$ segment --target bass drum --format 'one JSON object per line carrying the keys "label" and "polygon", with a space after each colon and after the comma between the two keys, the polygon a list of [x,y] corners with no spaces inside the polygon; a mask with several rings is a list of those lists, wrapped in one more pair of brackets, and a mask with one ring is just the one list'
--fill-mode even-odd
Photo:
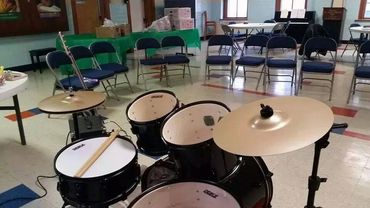
{"label": "bass drum", "polygon": [[138,163],[137,151],[133,143],[125,137],[119,137],[108,147],[82,177],[78,178],[74,176],[80,168],[101,145],[108,137],[99,137],[84,140],[80,140],[70,144],[58,152],[54,161],[54,169],[59,178],[57,188],[66,204],[76,207],[106,207],[121,200],[126,199],[129,194],[135,189],[140,180],[140,167]]}
{"label": "bass drum", "polygon": [[[215,183],[225,190],[238,200],[242,208],[270,208],[273,194],[273,186],[271,178],[272,174],[268,169],[261,157],[239,157],[239,163],[233,172],[218,182]],[[145,170],[141,180],[142,191],[144,191],[159,184],[165,183],[174,179],[181,180],[172,160],[167,158],[156,162]]]}
{"label": "bass drum", "polygon": [[242,208],[238,202],[231,194],[214,184],[209,182],[197,182],[187,181],[185,182],[170,182],[161,184],[150,189],[144,192],[131,203],[128,208],[167,208],[171,207],[184,208]]}
{"label": "bass drum", "polygon": [[137,146],[143,153],[154,156],[158,156],[167,154],[168,150],[166,145],[161,138],[160,130],[163,120],[172,112],[178,108],[179,104],[178,100],[173,92],[165,90],[155,90],[142,94],[129,104],[126,110],[126,115],[132,128],[131,129],[133,134],[137,135]]}
{"label": "bass drum", "polygon": [[212,131],[217,122],[230,112],[230,109],[223,103],[215,101],[200,101],[185,105],[178,109],[166,118],[161,129],[162,137],[166,142],[169,149],[169,154],[174,160],[180,174],[180,178],[189,179],[217,181],[223,178],[233,172],[238,162],[238,157],[219,148],[212,139]]}

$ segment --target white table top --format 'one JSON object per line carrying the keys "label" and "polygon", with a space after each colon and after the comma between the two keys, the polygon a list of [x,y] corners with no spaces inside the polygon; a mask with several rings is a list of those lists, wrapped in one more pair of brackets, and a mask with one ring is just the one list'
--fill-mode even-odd
{"label": "white table top", "polygon": [[232,29],[271,29],[278,23],[252,23],[242,24],[238,23],[240,24],[233,24],[227,25]]}
{"label": "white table top", "polygon": [[20,92],[24,91],[27,87],[27,84],[28,78],[26,74],[19,72],[15,72],[17,73],[21,73],[24,77],[20,79],[13,81],[5,81],[5,84],[0,86],[0,100],[4,100],[17,94]]}
{"label": "white table top", "polygon": [[357,27],[352,27],[351,26],[350,31],[361,33],[370,33],[370,27],[359,26]]}

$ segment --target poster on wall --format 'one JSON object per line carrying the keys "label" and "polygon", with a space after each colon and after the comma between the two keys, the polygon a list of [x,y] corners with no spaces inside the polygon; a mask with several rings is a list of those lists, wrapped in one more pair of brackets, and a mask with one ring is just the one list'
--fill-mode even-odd
{"label": "poster on wall", "polygon": [[61,15],[61,6],[60,1],[62,0],[37,0],[37,9],[41,18],[51,18],[60,17]]}
{"label": "poster on wall", "polygon": [[15,20],[19,19],[21,15],[20,14],[19,4],[18,0],[0,0],[0,21],[5,20]]}

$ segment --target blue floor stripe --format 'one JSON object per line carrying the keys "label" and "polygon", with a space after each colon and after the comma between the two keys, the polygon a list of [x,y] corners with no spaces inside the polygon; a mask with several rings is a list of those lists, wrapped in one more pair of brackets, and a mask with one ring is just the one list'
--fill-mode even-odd
{"label": "blue floor stripe", "polygon": [[[38,198],[40,196],[34,192],[26,186],[22,184],[21,184],[0,194],[0,208],[18,208]],[[28,199],[17,199],[19,198],[30,198]]]}
{"label": "blue floor stripe", "polygon": [[41,114],[42,113],[39,108],[36,108],[28,110],[29,111],[36,115],[39,114]]}

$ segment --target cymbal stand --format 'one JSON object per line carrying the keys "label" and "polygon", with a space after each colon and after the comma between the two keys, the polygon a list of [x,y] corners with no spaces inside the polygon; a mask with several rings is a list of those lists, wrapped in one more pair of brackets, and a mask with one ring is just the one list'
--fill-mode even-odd
{"label": "cymbal stand", "polygon": [[317,175],[320,157],[321,150],[325,148],[329,145],[329,141],[328,141],[330,134],[331,130],[339,128],[347,128],[348,124],[344,123],[342,124],[333,124],[333,125],[330,131],[322,137],[322,138],[315,142],[315,150],[313,163],[312,174],[308,179],[308,188],[309,190],[308,195],[307,204],[304,208],[321,208],[319,207],[314,206],[315,196],[316,191],[318,191],[321,183],[327,182],[327,178],[322,178]]}

